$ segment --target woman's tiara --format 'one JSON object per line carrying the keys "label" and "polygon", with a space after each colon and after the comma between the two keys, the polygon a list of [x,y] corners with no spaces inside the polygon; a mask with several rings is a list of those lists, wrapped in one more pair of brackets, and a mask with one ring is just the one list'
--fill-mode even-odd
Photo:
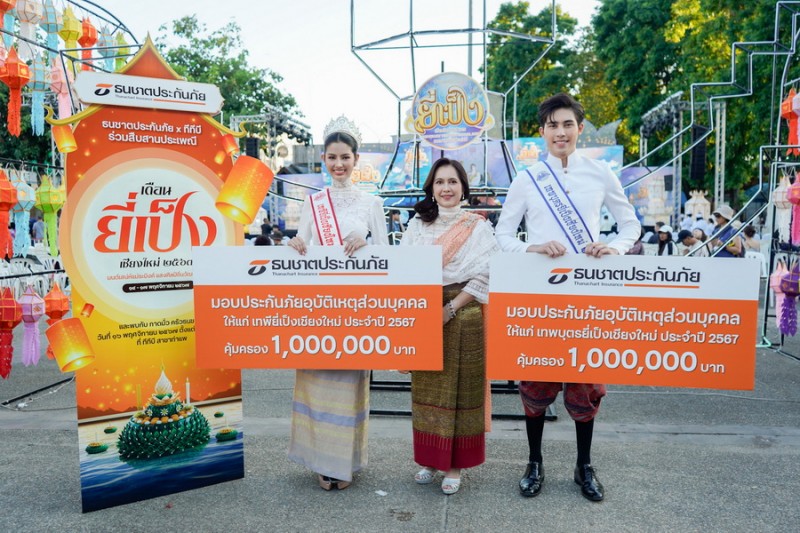
{"label": "woman's tiara", "polygon": [[332,133],[344,133],[352,137],[360,147],[362,140],[360,132],[354,123],[348,119],[343,114],[337,118],[331,120],[325,128],[323,134],[324,139],[327,139]]}

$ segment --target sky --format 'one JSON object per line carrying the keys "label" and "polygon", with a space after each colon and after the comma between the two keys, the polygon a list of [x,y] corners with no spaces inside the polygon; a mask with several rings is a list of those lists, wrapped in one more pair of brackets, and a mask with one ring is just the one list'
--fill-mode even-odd
{"label": "sky", "polygon": [[[408,107],[397,99],[413,96],[415,87],[442,70],[468,73],[468,48],[465,36],[453,37],[439,35],[420,39],[421,45],[448,45],[419,49],[415,56],[416,78],[413,77],[407,40],[391,42],[397,50],[369,50],[361,53],[362,61],[351,52],[351,0],[192,0],[94,0],[127,26],[141,43],[148,32],[155,38],[160,26],[193,13],[211,30],[218,29],[233,19],[241,28],[241,38],[248,52],[251,65],[272,70],[284,77],[278,88],[295,97],[302,116],[297,119],[309,126],[316,143],[321,142],[323,128],[331,118],[344,114],[354,121],[361,131],[364,142],[388,142],[398,130],[398,117]],[[470,0],[413,0],[414,17],[410,17],[409,0],[353,0],[354,33],[356,44],[365,44],[408,31],[410,23],[416,30],[459,29],[468,27]],[[588,25],[600,0],[572,0],[562,3],[570,15],[577,18],[582,26]],[[483,27],[483,0],[472,0],[474,27]],[[483,59],[480,47],[473,46],[472,76],[482,82],[477,67]],[[486,20],[492,20],[502,2],[498,0],[486,0]],[[550,4],[550,0],[530,0],[531,10],[534,14]]]}

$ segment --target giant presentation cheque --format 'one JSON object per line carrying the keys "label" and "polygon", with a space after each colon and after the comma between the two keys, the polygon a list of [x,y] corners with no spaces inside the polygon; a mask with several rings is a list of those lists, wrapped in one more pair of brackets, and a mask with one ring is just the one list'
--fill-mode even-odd
{"label": "giant presentation cheque", "polygon": [[413,249],[385,246],[367,246],[357,251],[354,257],[346,257],[341,247],[310,247],[303,257],[290,247],[213,247],[193,249],[193,271],[197,366],[205,368],[258,368],[402,370],[442,370],[442,301],[441,248],[437,246],[420,246]]}
{"label": "giant presentation cheque", "polygon": [[754,387],[755,357],[760,263],[744,259],[637,256],[609,256],[598,259],[576,254],[553,259],[537,254],[503,254],[494,257],[491,264],[487,373],[489,379],[750,390]]}

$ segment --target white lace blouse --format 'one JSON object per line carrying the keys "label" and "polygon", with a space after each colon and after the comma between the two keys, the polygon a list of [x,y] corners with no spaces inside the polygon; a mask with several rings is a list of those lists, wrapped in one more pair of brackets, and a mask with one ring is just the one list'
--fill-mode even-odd
{"label": "white lace blouse", "polygon": [[[329,188],[335,212],[343,238],[353,234],[365,239],[369,233],[371,237],[371,244],[380,245],[388,245],[387,226],[384,214],[382,201],[379,197],[357,190],[349,180],[343,184],[334,180],[333,185]],[[309,198],[305,199],[300,217],[297,235],[307,243],[314,245],[319,245],[318,235],[314,229],[314,223]]]}
{"label": "white lace blouse", "polygon": [[[443,285],[468,282],[463,291],[472,295],[479,303],[488,303],[489,259],[499,250],[491,225],[478,215],[470,215],[481,218],[464,245],[458,250],[453,258],[443,269]],[[419,217],[415,217],[410,221],[401,241],[401,245],[433,245],[437,239],[452,227],[462,215],[461,207],[447,208],[440,207],[437,219],[430,223],[423,222]]]}

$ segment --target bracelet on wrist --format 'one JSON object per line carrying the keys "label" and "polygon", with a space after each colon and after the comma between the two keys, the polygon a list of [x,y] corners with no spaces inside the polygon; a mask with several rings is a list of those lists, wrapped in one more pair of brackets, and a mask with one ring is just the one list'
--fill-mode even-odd
{"label": "bracelet on wrist", "polygon": [[456,317],[456,310],[453,304],[452,300],[446,303],[448,310],[450,319],[452,319]]}

